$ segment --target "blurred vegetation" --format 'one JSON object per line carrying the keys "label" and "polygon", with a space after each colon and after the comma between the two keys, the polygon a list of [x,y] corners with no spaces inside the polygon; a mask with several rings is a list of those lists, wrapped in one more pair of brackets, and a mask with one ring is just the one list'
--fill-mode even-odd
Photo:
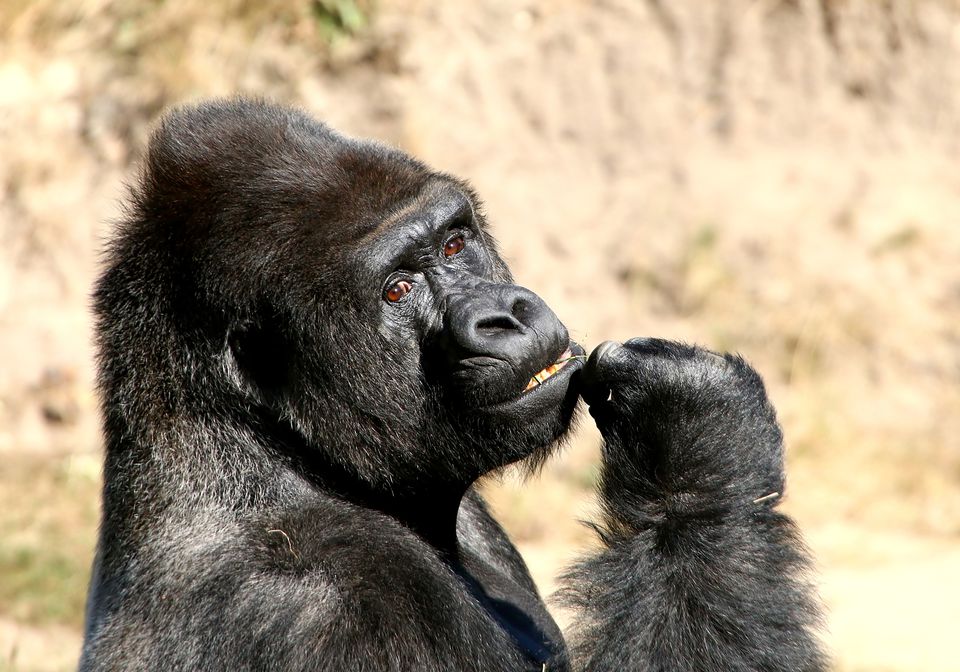
{"label": "blurred vegetation", "polygon": [[349,37],[358,33],[368,25],[373,7],[371,2],[358,2],[354,0],[313,0],[313,7],[314,13],[321,27],[321,33],[326,40],[333,41]]}
{"label": "blurred vegetation", "polygon": [[297,82],[284,81],[287,69],[282,44],[296,45],[297,51],[308,56],[301,69],[307,72],[333,67],[342,51],[350,52],[352,42],[368,28],[376,12],[376,0],[274,0],[265,3],[252,0],[164,0],[157,2],[138,0],[63,2],[56,0],[12,0],[0,4],[0,41],[27,43],[38,52],[92,57],[109,70],[101,95],[135,86],[144,118],[151,119],[169,103],[212,93],[290,94]]}
{"label": "blurred vegetation", "polygon": [[99,513],[99,457],[81,454],[60,457],[30,456],[0,461],[0,531],[0,615],[31,625],[60,624],[81,627],[86,590]]}

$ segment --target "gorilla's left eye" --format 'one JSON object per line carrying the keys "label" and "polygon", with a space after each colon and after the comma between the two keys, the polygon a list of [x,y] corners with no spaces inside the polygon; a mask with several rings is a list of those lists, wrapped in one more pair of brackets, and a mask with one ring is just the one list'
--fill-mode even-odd
{"label": "gorilla's left eye", "polygon": [[443,253],[445,257],[452,257],[460,253],[465,247],[465,240],[463,235],[458,235],[445,242],[443,249]]}

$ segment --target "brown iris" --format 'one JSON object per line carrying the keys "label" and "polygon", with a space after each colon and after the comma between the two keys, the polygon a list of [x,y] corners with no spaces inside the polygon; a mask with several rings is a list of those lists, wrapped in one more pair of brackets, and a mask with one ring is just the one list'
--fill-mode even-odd
{"label": "brown iris", "polygon": [[465,246],[465,241],[463,236],[457,236],[452,238],[445,243],[443,247],[443,253],[445,257],[451,257],[461,252]]}
{"label": "brown iris", "polygon": [[396,302],[403,298],[412,288],[412,284],[406,280],[399,280],[388,288],[385,293],[385,299],[391,302]]}

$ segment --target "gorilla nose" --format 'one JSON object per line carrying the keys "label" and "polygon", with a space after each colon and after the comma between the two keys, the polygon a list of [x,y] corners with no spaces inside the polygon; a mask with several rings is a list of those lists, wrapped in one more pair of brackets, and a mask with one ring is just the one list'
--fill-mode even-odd
{"label": "gorilla nose", "polygon": [[450,301],[448,305],[446,329],[458,352],[456,357],[461,360],[480,356],[493,358],[507,362],[521,377],[548,364],[568,346],[569,338],[565,328],[544,301],[531,291],[519,286],[485,284]]}

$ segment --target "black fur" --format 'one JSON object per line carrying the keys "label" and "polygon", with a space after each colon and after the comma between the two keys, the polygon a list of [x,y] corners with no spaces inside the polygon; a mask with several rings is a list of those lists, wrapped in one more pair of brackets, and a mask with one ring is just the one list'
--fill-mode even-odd
{"label": "black fur", "polygon": [[583,392],[605,440],[600,493],[606,517],[598,530],[606,549],[568,571],[564,599],[580,613],[571,645],[579,667],[586,670],[703,671],[813,671],[827,668],[815,635],[819,614],[813,592],[803,577],[809,561],[793,523],[775,509],[784,491],[782,435],[760,378],[741,358],[656,339],[635,339],[587,363]]}
{"label": "black fur", "polygon": [[[810,591],[797,577],[805,556],[791,524],[762,496],[783,490],[779,431],[757,375],[738,359],[720,360],[674,344],[648,342],[588,363],[583,388],[607,440],[602,494],[608,513],[603,535],[608,549],[571,572],[567,598],[581,610],[573,662],[519,555],[471,487],[479,476],[518,460],[542,460],[567,432],[581,387],[579,361],[528,393],[521,392],[532,375],[570,350],[582,353],[540,298],[514,284],[489,235],[478,200],[467,185],[382,145],[345,138],[301,113],[259,102],[223,100],[167,115],[155,134],[127,214],[108,249],[95,297],[106,451],[103,517],[88,606],[81,670],[523,670],[610,669],[667,670],[823,670],[812,629],[816,613]],[[402,299],[387,298],[398,282],[405,283]],[[590,396],[612,387],[613,402]]]}

